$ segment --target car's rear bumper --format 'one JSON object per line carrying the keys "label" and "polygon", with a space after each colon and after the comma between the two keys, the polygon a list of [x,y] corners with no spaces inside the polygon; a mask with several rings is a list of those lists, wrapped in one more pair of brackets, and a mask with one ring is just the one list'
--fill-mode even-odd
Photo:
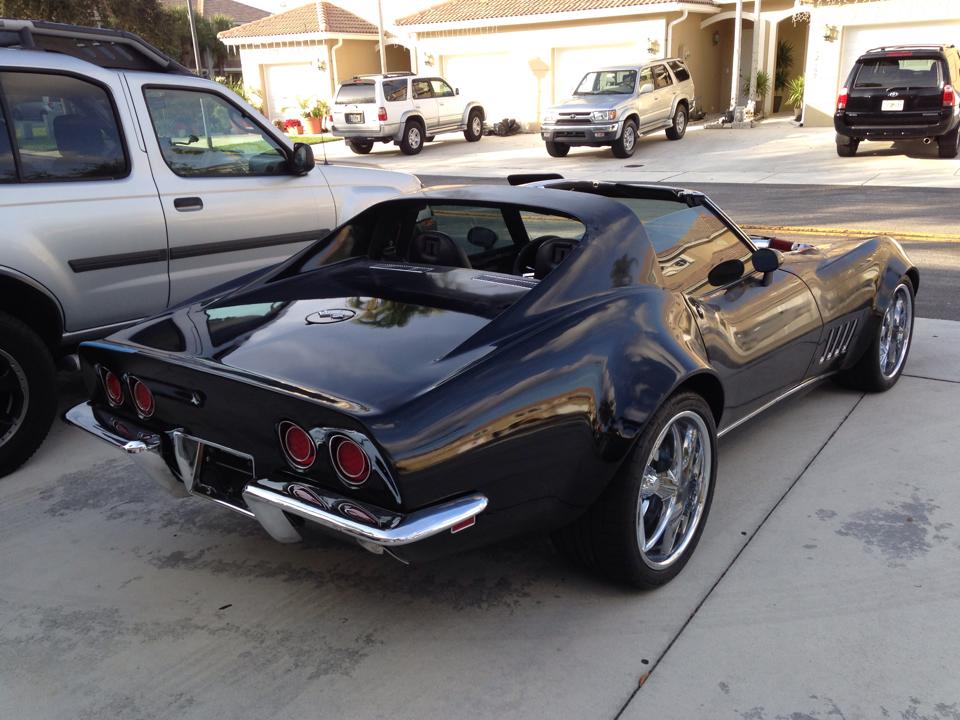
{"label": "car's rear bumper", "polygon": [[360,139],[383,140],[398,140],[401,138],[402,124],[398,123],[383,123],[375,126],[367,125],[358,126],[347,124],[334,124],[331,128],[331,132],[334,136],[341,137],[348,139],[353,138]]}
{"label": "car's rear bumper", "polygon": [[291,478],[276,479],[250,478],[242,488],[242,500],[216,497],[197,480],[203,445],[180,430],[156,434],[96,409],[89,403],[81,403],[66,413],[65,420],[130,455],[156,482],[177,497],[196,496],[205,498],[258,521],[273,538],[281,542],[296,542],[302,539],[301,530],[304,522],[354,541],[374,552],[415,543],[446,533],[455,534],[472,526],[476,517],[486,509],[488,499],[480,494],[467,495],[403,514],[374,507]]}
{"label": "car's rear bumper", "polygon": [[621,124],[616,123],[610,123],[583,125],[541,125],[541,138],[545,141],[573,145],[594,145],[599,146],[612,143],[620,136]]}
{"label": "car's rear bumper", "polygon": [[919,122],[908,124],[879,124],[875,115],[861,115],[853,117],[846,113],[836,113],[834,119],[835,130],[839,136],[872,140],[918,139],[939,137],[951,131],[960,125],[960,115],[953,113],[934,122]]}

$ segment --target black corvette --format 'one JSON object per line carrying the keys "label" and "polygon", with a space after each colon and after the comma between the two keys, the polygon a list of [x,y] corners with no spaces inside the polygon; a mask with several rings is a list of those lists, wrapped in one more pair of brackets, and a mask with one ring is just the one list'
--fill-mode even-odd
{"label": "black corvette", "polygon": [[435,189],[377,204],[280,266],[98,342],[85,343],[79,351],[92,400],[69,411],[67,420],[133,455],[173,493],[203,497],[257,520],[277,541],[296,542],[310,528],[328,531],[411,562],[532,531],[552,531],[558,548],[617,580],[643,587],[659,586],[679,572],[696,546],[710,507],[718,465],[717,438],[773,405],[831,375],[863,390],[888,390],[901,374],[911,341],[918,273],[897,242],[882,236],[825,250],[807,247],[785,252],[758,246],[702,194],[681,189],[555,179],[524,187],[477,186]]}

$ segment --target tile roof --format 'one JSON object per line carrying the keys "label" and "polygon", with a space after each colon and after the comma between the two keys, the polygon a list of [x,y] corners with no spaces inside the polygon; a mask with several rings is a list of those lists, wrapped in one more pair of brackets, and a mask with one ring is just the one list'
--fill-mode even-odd
{"label": "tile roof", "polygon": [[[395,20],[396,26],[435,24],[507,18],[574,12],[588,12],[594,10],[604,10],[673,3],[678,0],[531,0],[527,2],[519,2],[515,0],[451,0]],[[714,7],[714,0],[681,0],[686,3]]]}
{"label": "tile roof", "polygon": [[[210,18],[217,15],[222,15],[237,23],[245,23],[267,17],[270,13],[235,0],[193,0],[194,9],[205,17]],[[162,4],[169,8],[185,8],[187,0],[162,0]]]}
{"label": "tile roof", "polygon": [[378,31],[376,26],[360,17],[330,2],[312,2],[306,5],[241,25],[219,34],[222,39],[292,35],[324,32],[332,34],[358,34],[377,35]]}

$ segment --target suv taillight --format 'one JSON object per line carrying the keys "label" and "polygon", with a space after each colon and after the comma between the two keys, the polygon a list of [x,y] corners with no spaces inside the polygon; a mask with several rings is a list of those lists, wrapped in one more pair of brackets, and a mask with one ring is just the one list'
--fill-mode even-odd
{"label": "suv taillight", "polygon": [[847,104],[848,98],[848,87],[843,87],[840,91],[837,101],[837,110],[844,110]]}
{"label": "suv taillight", "polygon": [[383,107],[378,107],[378,120],[382,122],[386,121],[388,118],[386,109]]}
{"label": "suv taillight", "polygon": [[943,90],[942,103],[944,107],[953,107],[956,103],[956,92],[951,84],[945,84]]}

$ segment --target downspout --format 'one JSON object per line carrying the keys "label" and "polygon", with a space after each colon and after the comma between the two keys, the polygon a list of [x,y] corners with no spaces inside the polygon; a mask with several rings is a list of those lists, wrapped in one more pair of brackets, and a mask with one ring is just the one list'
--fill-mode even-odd
{"label": "downspout", "polygon": [[673,56],[673,28],[687,19],[690,11],[684,8],[682,15],[678,18],[668,23],[667,30],[667,38],[666,57],[668,58]]}
{"label": "downspout", "polygon": [[336,86],[339,80],[336,54],[337,50],[341,47],[344,42],[343,37],[340,37],[335,45],[331,48],[331,96],[333,99],[336,95]]}

